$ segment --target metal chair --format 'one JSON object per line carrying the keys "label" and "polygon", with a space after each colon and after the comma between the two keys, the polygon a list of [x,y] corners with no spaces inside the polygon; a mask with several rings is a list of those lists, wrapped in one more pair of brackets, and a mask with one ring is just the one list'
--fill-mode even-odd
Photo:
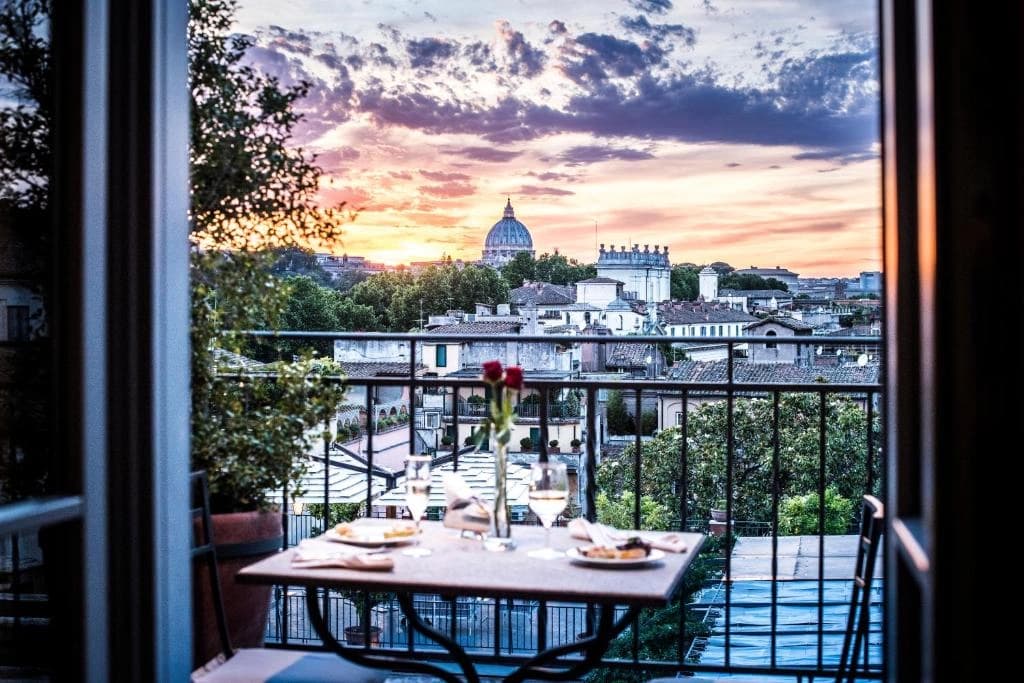
{"label": "metal chair", "polygon": [[191,674],[191,683],[250,683],[261,681],[276,683],[312,683],[345,681],[355,683],[383,683],[387,677],[386,672],[373,670],[353,664],[331,653],[321,653],[282,649],[245,648],[236,650],[232,646],[223,604],[216,554],[210,519],[209,492],[205,470],[191,474],[192,495],[199,503],[191,509],[193,521],[199,520],[199,531],[191,552],[193,562],[201,560],[206,563],[222,652],[221,656]]}
{"label": "metal chair", "polygon": [[874,578],[874,571],[884,524],[884,505],[872,495],[864,495],[863,500],[861,525],[847,626],[835,681],[841,683],[844,679],[851,683],[855,680],[862,644],[866,652],[870,620],[871,589]]}

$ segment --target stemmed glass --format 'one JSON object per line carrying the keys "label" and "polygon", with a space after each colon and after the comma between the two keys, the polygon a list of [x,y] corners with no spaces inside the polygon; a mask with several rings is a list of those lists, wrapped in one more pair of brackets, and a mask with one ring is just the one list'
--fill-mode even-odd
{"label": "stemmed glass", "polygon": [[422,557],[430,555],[432,551],[426,548],[419,547],[420,521],[428,506],[431,481],[431,456],[410,456],[406,463],[406,505],[416,526],[416,547],[409,548],[403,551],[403,555]]}
{"label": "stemmed glass", "polygon": [[545,529],[545,544],[544,548],[528,552],[530,557],[548,560],[563,557],[564,553],[552,549],[550,543],[550,529],[557,517],[566,508],[568,495],[568,481],[566,467],[564,463],[538,462],[532,465],[529,490],[529,506],[540,520]]}

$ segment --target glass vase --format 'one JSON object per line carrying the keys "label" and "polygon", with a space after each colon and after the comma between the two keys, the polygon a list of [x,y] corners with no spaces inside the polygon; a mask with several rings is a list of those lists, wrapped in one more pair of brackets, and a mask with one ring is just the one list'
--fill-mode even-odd
{"label": "glass vase", "polygon": [[495,456],[495,488],[493,498],[492,523],[491,533],[483,545],[486,549],[494,551],[506,551],[515,548],[515,543],[511,537],[511,527],[510,510],[507,498],[507,465],[508,455],[507,446],[495,442],[493,451]]}

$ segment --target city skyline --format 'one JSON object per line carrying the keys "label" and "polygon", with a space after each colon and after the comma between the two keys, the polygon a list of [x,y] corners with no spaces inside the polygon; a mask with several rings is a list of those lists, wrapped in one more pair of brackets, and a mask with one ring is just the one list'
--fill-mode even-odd
{"label": "city skyline", "polygon": [[641,0],[589,3],[568,15],[547,3],[525,0],[500,11],[469,2],[351,3],[343,6],[299,0],[283,16],[276,3],[243,1],[236,29],[255,38],[250,60],[285,83],[311,82],[296,143],[319,155],[325,173],[320,195],[325,204],[343,201],[360,213],[333,250],[393,265],[448,256],[476,261],[488,230],[499,219],[507,196],[532,235],[537,254],[556,251],[584,262],[596,261],[598,244],[668,244],[674,262],[726,261],[737,267],[784,265],[807,276],[846,275],[881,269],[876,10],[871,2],[681,2]]}

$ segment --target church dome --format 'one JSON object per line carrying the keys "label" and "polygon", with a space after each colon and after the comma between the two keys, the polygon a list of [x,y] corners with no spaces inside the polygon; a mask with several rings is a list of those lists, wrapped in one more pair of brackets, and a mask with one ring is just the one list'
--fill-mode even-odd
{"label": "church dome", "polygon": [[532,237],[524,224],[515,218],[514,210],[509,199],[506,205],[502,219],[495,223],[487,234],[485,241],[485,249],[516,248],[522,250],[529,250],[533,248]]}
{"label": "church dome", "polygon": [[531,235],[525,225],[515,218],[514,210],[509,199],[504,210],[503,217],[491,227],[486,237],[483,252],[483,262],[495,267],[499,267],[514,258],[517,253],[524,252],[534,255],[533,243]]}

